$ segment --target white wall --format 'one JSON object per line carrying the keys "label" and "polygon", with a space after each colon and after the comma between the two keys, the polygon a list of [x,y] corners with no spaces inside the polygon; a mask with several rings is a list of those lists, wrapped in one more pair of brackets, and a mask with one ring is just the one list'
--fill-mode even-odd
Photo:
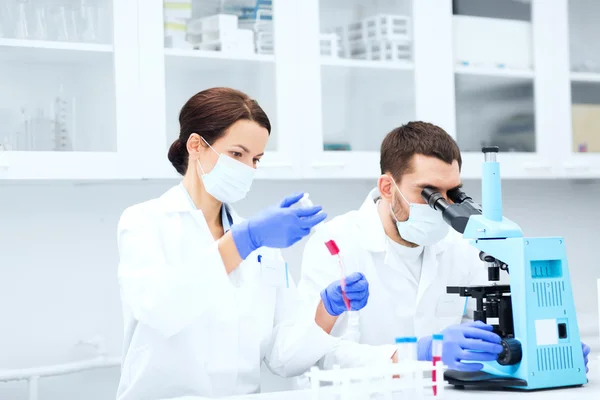
{"label": "white wall", "polygon": [[[122,327],[116,274],[117,260],[115,233],[119,214],[126,206],[162,194],[172,183],[141,182],[137,183],[78,185],[56,183],[35,185],[9,185],[3,182],[0,188],[0,312],[2,318],[0,333],[0,369],[71,361],[91,354],[86,349],[76,346],[77,341],[99,334],[105,337],[111,354],[120,355]],[[528,236],[563,235],[566,239],[576,299],[583,335],[598,337],[596,281],[600,274],[595,247],[598,235],[600,183],[577,183],[565,181],[505,181],[504,185],[505,215],[517,221]],[[292,191],[310,191],[313,201],[322,203],[331,216],[359,207],[373,183],[365,181],[301,182],[257,182],[249,198],[237,207],[242,214],[249,215]],[[45,380],[41,384],[41,400],[113,399],[119,372],[113,369]],[[25,383],[0,384],[0,399],[26,400]],[[294,276],[298,278],[302,244],[285,251]],[[479,182],[467,182],[464,189],[478,198]],[[283,382],[271,380],[269,387],[280,387]],[[597,339],[593,346],[600,345]]]}

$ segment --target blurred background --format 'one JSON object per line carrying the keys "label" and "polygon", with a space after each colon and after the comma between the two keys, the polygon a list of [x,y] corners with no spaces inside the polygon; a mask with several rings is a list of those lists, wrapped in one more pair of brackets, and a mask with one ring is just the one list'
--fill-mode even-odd
{"label": "blurred background", "polygon": [[[527,236],[565,236],[581,333],[594,352],[600,351],[599,312],[600,267],[593,247],[600,219],[597,206],[600,187],[600,2],[593,0],[0,0],[0,303],[0,399],[23,400],[36,390],[41,400],[114,399],[119,376],[122,324],[117,276],[116,225],[121,212],[130,205],[155,197],[180,181],[165,156],[169,145],[178,135],[178,111],[190,96],[208,87],[227,86],[242,90],[258,100],[270,117],[274,130],[250,196],[235,208],[243,215],[250,215],[291,192],[306,191],[333,216],[358,208],[379,176],[379,145],[390,129],[415,119],[438,124],[456,139],[463,153],[465,191],[480,201],[481,146],[499,145],[505,215],[520,224]],[[44,378],[28,387],[27,381],[2,382],[3,378],[18,370],[91,360],[103,368],[70,375]],[[298,279],[304,241],[284,252],[294,275]],[[264,391],[290,388],[289,382],[264,373]]]}

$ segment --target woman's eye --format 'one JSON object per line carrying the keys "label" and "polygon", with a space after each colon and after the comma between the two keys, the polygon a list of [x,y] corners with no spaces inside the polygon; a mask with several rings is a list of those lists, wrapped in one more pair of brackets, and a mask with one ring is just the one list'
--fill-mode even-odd
{"label": "woman's eye", "polygon": [[242,157],[242,153],[234,151],[232,151],[231,154],[235,157],[237,158]]}
{"label": "woman's eye", "polygon": [[257,158],[255,158],[254,160],[253,158],[253,163],[256,164],[260,162],[261,160]]}

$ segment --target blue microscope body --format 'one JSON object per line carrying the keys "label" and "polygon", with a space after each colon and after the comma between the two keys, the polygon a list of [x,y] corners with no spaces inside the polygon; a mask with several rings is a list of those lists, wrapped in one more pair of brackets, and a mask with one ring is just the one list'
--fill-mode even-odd
{"label": "blue microscope body", "polygon": [[563,237],[526,238],[518,225],[502,215],[502,202],[499,164],[496,160],[497,147],[485,147],[482,182],[482,206],[475,204],[467,195],[460,191],[448,194],[455,204],[448,204],[438,193],[424,191],[423,196],[434,209],[441,211],[446,221],[481,251],[480,258],[488,265],[488,276],[491,281],[498,281],[500,270],[510,271],[510,285],[497,285],[474,287],[448,287],[446,291],[468,297],[474,297],[477,301],[475,319],[494,325],[494,331],[501,336],[504,349],[497,361],[486,363],[484,370],[474,373],[447,371],[445,377],[452,384],[459,386],[474,386],[532,390],[584,385],[587,381],[564,241]]}

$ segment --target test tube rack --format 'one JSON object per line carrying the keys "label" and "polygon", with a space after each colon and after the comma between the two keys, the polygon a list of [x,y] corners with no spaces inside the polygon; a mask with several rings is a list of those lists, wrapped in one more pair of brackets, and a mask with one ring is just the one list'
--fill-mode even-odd
{"label": "test tube rack", "polygon": [[370,398],[374,395],[378,398],[390,399],[398,395],[409,396],[414,399],[421,399],[425,397],[433,397],[433,387],[437,385],[437,393],[436,398],[443,398],[446,382],[440,381],[433,383],[430,377],[425,375],[435,371],[438,377],[442,376],[446,368],[442,363],[438,363],[434,366],[431,362],[423,361],[411,361],[394,364],[390,359],[389,363],[376,364],[358,368],[342,368],[335,364],[331,370],[322,370],[317,367],[313,367],[304,375],[310,382],[312,400],[323,398],[335,398],[341,400],[349,400]]}

